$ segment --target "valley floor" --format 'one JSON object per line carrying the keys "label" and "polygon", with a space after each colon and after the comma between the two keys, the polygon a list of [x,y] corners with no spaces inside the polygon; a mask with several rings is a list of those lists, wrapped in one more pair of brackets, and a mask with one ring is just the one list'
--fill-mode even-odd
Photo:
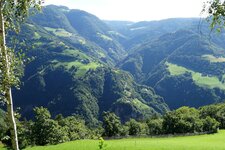
{"label": "valley floor", "polygon": [[[222,130],[218,132],[220,133],[209,135],[190,136],[182,137],[158,138],[132,138],[117,140],[106,140],[105,142],[106,146],[106,150],[224,150],[225,148],[225,130]],[[98,140],[80,140],[78,141],[70,142],[62,144],[51,146],[41,146],[29,148],[25,149],[27,150],[98,150]],[[0,150],[5,150],[1,147],[0,145]]]}

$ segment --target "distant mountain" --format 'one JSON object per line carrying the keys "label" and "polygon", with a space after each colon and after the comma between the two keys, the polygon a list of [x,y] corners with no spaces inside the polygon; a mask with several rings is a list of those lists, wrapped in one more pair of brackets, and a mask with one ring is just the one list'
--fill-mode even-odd
{"label": "distant mountain", "polygon": [[[152,88],[136,83],[130,74],[126,72],[113,67],[114,65],[125,57],[126,53],[121,44],[117,40],[117,32],[113,30],[95,16],[80,10],[71,10],[65,7],[60,7],[51,5],[44,8],[42,13],[31,17],[26,24],[23,25],[20,34],[15,36],[21,43],[17,45],[17,49],[30,49],[25,53],[30,57],[36,58],[26,66],[24,76],[22,80],[23,82],[19,91],[13,90],[16,107],[21,107],[21,111],[22,115],[28,118],[32,118],[32,109],[36,106],[41,106],[48,107],[53,116],[60,113],[66,116],[74,114],[78,114],[84,117],[89,124],[96,125],[101,118],[102,111],[113,111],[122,118],[122,122],[131,118],[140,119],[147,118],[153,115],[164,113],[169,110],[162,97],[156,94]],[[26,45],[23,44],[25,40]]]}
{"label": "distant mountain", "polygon": [[126,49],[129,51],[134,48],[148,42],[155,40],[164,34],[176,32],[178,30],[183,29],[187,29],[198,30],[200,31],[202,26],[205,25],[203,21],[199,19],[193,18],[176,18],[172,19],[168,19],[157,21],[146,21],[138,22],[134,23],[134,22],[113,21],[107,21],[106,23],[112,28],[116,31],[117,31],[126,37],[127,37],[127,41],[121,41]]}
{"label": "distant mountain", "polygon": [[[121,68],[132,73],[136,80],[143,84],[154,87],[157,93],[162,96],[170,108],[174,109],[185,105],[197,107],[209,104],[223,101],[225,97],[225,86],[223,77],[225,73],[225,51],[222,46],[211,41],[204,36],[195,32],[188,30],[179,30],[179,31],[162,35],[157,40],[144,44],[139,47],[124,60],[120,65]],[[215,40],[219,37],[213,39]]]}

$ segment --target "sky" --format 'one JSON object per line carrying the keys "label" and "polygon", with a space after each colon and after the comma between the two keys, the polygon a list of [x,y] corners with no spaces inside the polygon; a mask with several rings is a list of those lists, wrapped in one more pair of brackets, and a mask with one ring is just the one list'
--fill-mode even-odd
{"label": "sky", "polygon": [[66,6],[72,9],[79,9],[84,10],[95,15],[101,19],[106,20],[115,20],[136,21],[143,21],[158,20],[170,18],[184,18],[197,17],[201,17],[201,11],[203,7],[203,3],[207,0],[45,0],[45,5],[53,4]]}

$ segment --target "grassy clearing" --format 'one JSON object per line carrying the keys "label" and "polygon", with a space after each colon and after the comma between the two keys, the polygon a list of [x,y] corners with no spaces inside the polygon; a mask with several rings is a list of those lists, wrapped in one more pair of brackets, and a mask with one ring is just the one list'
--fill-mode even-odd
{"label": "grassy clearing", "polygon": [[225,62],[225,58],[223,57],[216,57],[212,55],[203,55],[202,58],[211,62],[212,63],[220,63]]}
{"label": "grassy clearing", "polygon": [[80,66],[77,72],[76,71],[76,76],[80,77],[85,75],[86,72],[91,69],[94,70],[95,70],[99,67],[101,66],[97,63],[93,62],[90,63],[85,65]]}
{"label": "grassy clearing", "polygon": [[99,67],[103,66],[102,65],[96,62],[90,62],[86,64],[84,64],[78,61],[64,62],[59,62],[56,60],[55,60],[51,62],[55,63],[55,67],[58,68],[56,67],[61,67],[61,66],[65,67],[66,70],[71,70],[69,69],[75,68],[77,69],[75,73],[75,77],[81,77],[85,75],[87,71],[91,69],[91,70],[95,70]]}
{"label": "grassy clearing", "polygon": [[132,102],[133,105],[137,108],[139,108],[143,110],[148,110],[151,108],[149,106],[143,103],[137,99],[134,99]]}
{"label": "grassy clearing", "polygon": [[96,34],[104,40],[107,41],[113,41],[113,39],[103,34],[99,33]]}
{"label": "grassy clearing", "polygon": [[225,84],[218,79],[218,77],[214,76],[204,76],[200,73],[199,72],[195,72],[184,67],[176,65],[177,64],[174,64],[166,62],[166,64],[168,68],[167,68],[170,73],[170,75],[174,76],[181,75],[185,73],[190,73],[192,74],[192,78],[197,85],[208,88],[212,89],[213,88],[219,88],[225,90]]}
{"label": "grassy clearing", "polygon": [[83,53],[78,50],[68,49],[66,50],[64,50],[62,54],[70,56],[79,57],[80,59],[89,60],[90,58],[90,57]]}
{"label": "grassy clearing", "polygon": [[[158,138],[132,138],[116,140],[106,140],[105,142],[106,146],[106,150],[224,150],[225,148],[225,141],[224,143],[225,135],[225,131],[223,130],[222,130],[218,132],[220,133],[210,135],[188,136],[184,137],[180,137]],[[98,148],[98,140],[77,140],[79,141],[75,141],[57,145],[52,146],[48,146],[27,148],[26,150],[97,150]]]}
{"label": "grassy clearing", "polygon": [[72,33],[70,33],[65,30],[60,28],[56,28],[44,27],[44,29],[48,31],[53,33],[54,35],[62,37],[71,37],[72,35]]}
{"label": "grassy clearing", "polygon": [[178,65],[166,62],[166,64],[168,68],[168,70],[172,76],[181,75],[187,72],[189,72],[189,70],[183,67],[179,66]]}
{"label": "grassy clearing", "polygon": [[85,75],[88,70],[96,70],[97,68],[103,66],[97,62],[93,61],[92,58],[83,53],[78,50],[71,49],[67,49],[62,52],[62,55],[68,56],[72,56],[72,60],[65,61],[53,60],[52,63],[53,63],[55,68],[62,67],[69,71],[72,69],[73,70],[75,70],[74,76],[76,77],[80,77]]}

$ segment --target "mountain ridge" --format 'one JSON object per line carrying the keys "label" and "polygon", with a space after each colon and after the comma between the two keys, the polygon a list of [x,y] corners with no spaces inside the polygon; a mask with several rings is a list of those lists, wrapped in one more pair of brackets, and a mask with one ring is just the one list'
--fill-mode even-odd
{"label": "mountain ridge", "polygon": [[[15,107],[21,107],[23,117],[32,118],[32,109],[37,106],[41,106],[48,107],[53,116],[60,113],[66,116],[71,115],[75,113],[83,117],[87,123],[96,126],[101,118],[102,111],[113,111],[125,121],[129,120],[130,118],[143,119],[153,115],[158,115],[169,110],[168,106],[164,102],[163,98],[157,95],[153,89],[136,83],[130,74],[115,67],[115,64],[124,57],[125,51],[114,36],[113,32],[110,28],[98,27],[99,24],[105,26],[106,24],[94,16],[82,11],[76,10],[69,10],[65,7],[50,6],[43,8],[43,13],[29,18],[28,22],[22,26],[20,35],[14,35],[22,41],[24,39],[29,39],[25,42],[32,46],[30,51],[26,52],[27,56],[36,58],[26,66],[24,76],[22,80],[23,84],[19,91],[13,91],[15,96]],[[16,47],[25,48],[25,45],[20,44]],[[45,20],[54,20],[49,25]],[[89,21],[88,29],[84,24]],[[75,12],[77,19],[67,17],[74,17]],[[70,20],[75,20],[72,25]],[[87,29],[85,35],[83,29]],[[81,16],[77,15],[81,12]]]}
{"label": "mountain ridge", "polygon": [[[195,107],[206,105],[223,101],[225,97],[224,90],[225,45],[223,42],[224,32],[219,36],[212,35],[211,41],[209,41],[207,36],[210,32],[206,22],[202,23],[201,30],[205,32],[202,34],[199,30],[199,20],[191,18],[189,19],[169,19],[161,21],[139,22],[103,21],[91,14],[81,10],[71,10],[66,7],[51,6],[43,7],[43,13],[30,17],[26,23],[22,26],[20,35],[14,35],[21,41],[25,40],[31,46],[31,50],[26,53],[28,57],[36,58],[26,66],[22,85],[20,91],[14,91],[15,95],[15,105],[22,108],[22,115],[28,118],[32,118],[32,109],[36,106],[44,106],[49,108],[53,116],[60,113],[66,116],[73,114],[78,114],[84,118],[89,124],[96,126],[101,118],[102,111],[113,111],[121,118],[123,122],[132,118],[142,120],[157,115],[163,114],[171,109],[175,109],[184,105]],[[26,49],[26,46],[20,43],[17,49]]]}

